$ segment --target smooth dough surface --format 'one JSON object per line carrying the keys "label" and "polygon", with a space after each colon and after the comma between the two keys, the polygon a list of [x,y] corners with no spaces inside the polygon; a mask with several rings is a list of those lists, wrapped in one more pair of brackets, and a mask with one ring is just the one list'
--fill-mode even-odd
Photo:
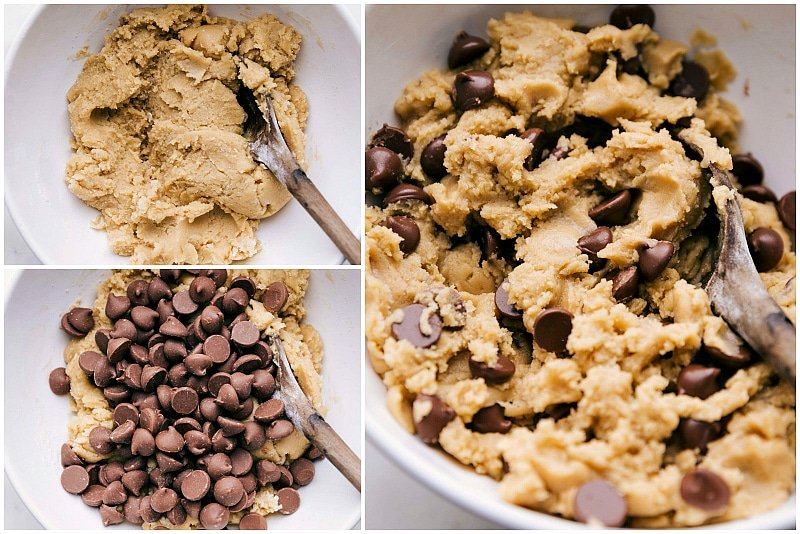
{"label": "smooth dough surface", "polygon": [[[323,346],[318,333],[311,325],[304,323],[305,311],[303,300],[309,281],[309,272],[300,270],[241,270],[233,269],[228,271],[228,283],[240,275],[251,278],[258,288],[246,311],[250,319],[262,332],[262,337],[277,334],[283,343],[286,354],[302,388],[318,412],[325,414],[325,408],[322,402],[322,374]],[[149,279],[154,276],[148,271],[121,270],[115,272],[98,287],[96,299],[92,306],[95,327],[83,337],[71,340],[65,350],[66,372],[70,379],[71,406],[75,414],[68,424],[68,443],[76,454],[88,463],[95,463],[111,457],[96,452],[89,444],[88,435],[97,425],[113,428],[113,411],[100,388],[96,387],[80,368],[78,362],[80,354],[88,350],[99,351],[94,339],[95,331],[105,328],[112,329],[112,323],[104,312],[109,293],[124,294],[131,281],[140,278]],[[263,447],[253,453],[257,458],[270,460],[280,465],[287,465],[304,454],[310,444],[300,431],[296,430],[290,436],[274,442],[268,441]],[[250,511],[266,516],[281,509],[272,486],[259,486],[253,507],[231,514],[231,524],[238,524],[239,520]],[[284,281],[289,291],[289,297],[280,317],[267,312],[260,300],[264,288],[276,281]],[[143,524],[143,529],[152,529],[159,525],[172,529],[200,529],[199,521],[189,517],[183,525],[172,525],[165,517],[154,523]],[[184,274],[179,284],[174,287],[176,291],[187,290],[194,276]],[[253,420],[251,415],[244,420]]]}
{"label": "smooth dough surface", "polygon": [[[570,31],[571,21],[549,21],[525,11],[487,22],[491,50],[464,68],[487,70],[495,78],[495,97],[479,107],[457,114],[449,94],[456,71],[432,70],[406,85],[394,108],[414,145],[414,156],[404,164],[408,181],[422,185],[433,201],[428,205],[415,199],[367,208],[366,344],[372,366],[385,382],[390,413],[412,434],[423,413],[413,402],[418,394],[436,395],[457,414],[439,433],[440,448],[459,461],[498,480],[498,490],[506,501],[572,519],[575,493],[582,484],[597,477],[609,480],[625,497],[632,527],[675,527],[725,521],[761,513],[781,505],[793,491],[795,475],[795,399],[792,387],[778,381],[764,362],[726,372],[721,390],[705,399],[674,393],[676,376],[705,345],[730,349],[737,340],[724,321],[713,314],[700,280],[714,268],[716,235],[704,225],[712,191],[702,170],[712,162],[729,170],[739,112],[713,89],[701,102],[663,93],[680,68],[688,47],[663,39],[644,24],[624,30],[605,25],[584,33]],[[761,275],[768,290],[793,322],[795,318],[795,254],[773,204],[752,202],[739,196],[747,232],[765,226],[776,230],[786,244],[783,257],[774,269]],[[590,274],[588,259],[576,246],[578,239],[597,227],[587,212],[610,193],[626,189],[639,189],[630,223],[612,227],[613,241],[598,254],[609,261],[605,270]],[[609,275],[638,262],[640,248],[657,240],[670,240],[677,250],[667,268],[651,283],[640,282],[638,296],[623,304],[614,300]],[[599,118],[614,127],[609,140],[591,148],[579,134],[564,135],[533,172],[523,168],[532,146],[518,135],[534,125],[553,133],[572,123],[576,116]],[[731,488],[731,501],[724,509],[710,511],[691,506],[679,494],[681,478],[697,464],[716,472]],[[418,301],[440,315],[445,326],[437,343],[425,350],[392,336],[391,325],[402,318],[401,308]],[[534,344],[529,334],[540,311],[556,305],[574,314],[567,356],[558,356]],[[681,418],[724,422],[725,434],[709,444],[707,453],[681,447],[675,433]],[[438,182],[428,178],[420,166],[420,153],[433,138],[445,134],[447,175]],[[474,432],[469,425],[478,410],[498,403],[515,425],[508,434]],[[508,383],[492,386],[469,372],[468,358],[494,366],[500,356],[513,360],[517,370]],[[405,255],[398,246],[402,238],[381,224],[390,214],[413,217],[422,235],[415,252]],[[467,316],[462,326],[448,327],[447,311],[427,296],[446,287],[457,290]],[[505,278],[509,301],[523,312],[524,329],[509,328],[496,315],[494,292]],[[486,224],[514,249],[504,257],[485,259],[473,231]],[[691,158],[664,125],[692,116],[687,134],[706,151],[702,161]],[[701,56],[716,80],[726,80],[735,72],[720,52]],[[646,77],[618,72],[617,61],[633,57],[641,49]],[[555,405],[567,406],[568,416],[556,420],[546,414]]]}
{"label": "smooth dough surface", "polygon": [[88,58],[78,79],[67,94],[74,152],[67,165],[66,184],[77,197],[100,212],[92,226],[106,231],[112,251],[141,264],[225,264],[249,258],[262,249],[256,233],[260,220],[275,214],[292,197],[272,173],[253,160],[241,129],[247,115],[237,102],[236,92],[243,83],[257,95],[270,93],[285,138],[302,166],[308,106],[303,91],[291,83],[294,76],[293,63],[300,48],[301,34],[269,13],[244,22],[209,16],[205,6],[176,6],[137,9],[121,18],[119,27],[106,36],[102,51]]}

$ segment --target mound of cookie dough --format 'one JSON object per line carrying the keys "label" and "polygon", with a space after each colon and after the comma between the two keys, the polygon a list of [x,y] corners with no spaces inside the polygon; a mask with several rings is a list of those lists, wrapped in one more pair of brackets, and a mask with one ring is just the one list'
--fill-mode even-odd
{"label": "mound of cookie dough", "polygon": [[74,338],[65,349],[66,368],[53,369],[49,378],[53,393],[70,396],[75,415],[68,425],[69,439],[61,448],[62,487],[99,510],[104,526],[127,521],[147,529],[222,529],[232,524],[244,529],[267,529],[266,517],[272,513],[292,514],[300,507],[302,487],[314,480],[314,463],[323,456],[288,419],[283,402],[274,395],[277,386],[270,337],[279,336],[300,385],[317,410],[322,410],[321,385],[322,343],[315,329],[304,322],[303,297],[308,285],[308,271],[247,271],[162,269],[159,274],[139,271],[118,271],[100,285],[93,307],[75,307],[62,317],[62,329]]}
{"label": "mound of cookie dough", "polygon": [[[756,158],[735,146],[739,111],[719,94],[736,72],[720,50],[694,50],[656,34],[654,11],[646,6],[621,6],[613,11],[611,24],[589,28],[520,11],[487,23],[488,39],[461,32],[451,44],[447,69],[429,71],[407,85],[395,105],[400,127],[386,125],[374,134],[366,153],[367,210],[366,341],[371,364],[386,384],[388,408],[404,428],[476,471],[496,479],[501,497],[518,505],[595,525],[663,528],[702,525],[751,516],[781,506],[795,488],[795,398],[793,386],[785,383],[712,310],[702,284],[715,266],[719,230],[707,168],[711,162],[735,174],[750,250],[766,287],[791,320],[795,322],[795,260],[790,237],[795,228],[795,192],[780,199],[762,183],[763,171]],[[677,139],[680,130],[705,152],[702,159]]]}
{"label": "mound of cookie dough", "polygon": [[237,102],[236,93],[243,83],[257,94],[270,93],[285,139],[302,166],[308,106],[304,92],[294,84],[294,61],[300,48],[301,34],[269,13],[245,22],[209,16],[205,6],[174,6],[138,9],[121,18],[120,26],[107,36],[101,52],[88,58],[79,77],[67,94],[74,152],[67,165],[66,182],[71,192],[100,213],[92,226],[106,231],[112,250],[138,264],[226,264],[254,256],[262,247],[255,234],[260,220],[273,215],[289,201],[291,195],[272,173],[254,162],[241,129],[247,115]]}

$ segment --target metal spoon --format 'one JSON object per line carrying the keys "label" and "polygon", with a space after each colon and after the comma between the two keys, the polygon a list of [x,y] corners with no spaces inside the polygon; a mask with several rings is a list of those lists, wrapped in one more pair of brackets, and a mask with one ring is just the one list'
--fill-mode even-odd
{"label": "metal spoon", "polygon": [[248,115],[244,127],[245,138],[251,139],[250,148],[253,158],[265,166],[281,181],[337,246],[351,264],[356,265],[360,264],[360,243],[301,168],[285,141],[276,118],[270,95],[264,95],[268,111],[266,119],[258,106],[254,95],[250,89],[243,85],[237,93],[237,100]]}
{"label": "metal spoon", "polygon": [[[766,290],[758,274],[748,248],[740,206],[733,195],[721,200],[714,197],[720,221],[720,249],[716,266],[705,287],[715,312],[724,318],[742,338],[794,387],[796,383],[796,329]],[[733,190],[730,173],[710,162],[709,169],[713,186],[721,185]],[[686,138],[682,131],[677,136],[693,150],[702,156],[704,151]]]}
{"label": "metal spoon", "polygon": [[279,336],[271,336],[269,341],[278,367],[277,375],[279,387],[275,395],[283,401],[285,406],[285,412],[295,426],[300,429],[309,441],[319,449],[359,492],[361,491],[361,462],[359,458],[333,429],[313,407],[299,385],[290,366]]}

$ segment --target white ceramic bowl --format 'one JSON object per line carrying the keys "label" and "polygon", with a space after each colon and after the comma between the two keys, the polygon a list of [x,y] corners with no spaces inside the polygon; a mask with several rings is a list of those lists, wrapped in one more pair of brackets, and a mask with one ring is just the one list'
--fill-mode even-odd
{"label": "white ceramic bowl", "polygon": [[[112,253],[105,233],[89,227],[98,212],[84,204],[68,190],[64,182],[65,166],[71,152],[66,93],[80,72],[84,61],[73,57],[86,44],[91,54],[99,51],[106,33],[118,26],[118,17],[137,6],[127,5],[51,5],[40,7],[23,28],[6,58],[5,103],[5,198],[10,212],[27,244],[44,264],[118,265],[130,263],[129,259]],[[358,235],[361,211],[360,86],[360,39],[355,20],[342,6],[326,5],[212,5],[211,14],[243,20],[268,11],[293,26],[304,36],[296,67],[296,82],[307,94],[310,108],[306,149],[307,173],[347,224]],[[261,222],[258,233],[264,249],[247,263],[278,265],[326,265],[342,263],[343,256],[297,201],[293,200],[277,214]]]}
{"label": "white ceramic bowl", "polygon": [[[45,528],[82,530],[103,528],[98,511],[85,505],[79,498],[64,491],[60,484],[60,446],[67,440],[67,424],[72,414],[67,396],[58,397],[49,390],[47,377],[52,369],[63,365],[63,350],[69,338],[59,327],[60,316],[79,299],[85,305],[91,305],[95,299],[97,285],[109,275],[107,271],[61,270],[23,270],[6,292],[5,317],[5,429],[12,429],[5,438],[5,467],[7,475],[24,502]],[[360,344],[360,272],[352,269],[313,270],[306,298],[308,322],[318,328],[325,347],[323,398],[329,409],[326,419],[355,451],[360,455],[361,425],[360,365],[356,365]],[[294,515],[273,514],[268,519],[270,529],[349,529],[360,518],[360,495],[328,461],[316,462],[315,480],[301,491],[302,505]],[[126,523],[111,528],[124,529],[139,528]]]}
{"label": "white ceramic bowl", "polygon": [[[740,139],[742,148],[753,153],[765,167],[765,183],[779,195],[795,188],[795,6],[675,6],[657,5],[655,29],[664,37],[688,43],[693,30],[702,28],[718,38],[720,46],[735,64],[739,74],[724,96],[738,105],[744,118]],[[539,15],[573,18],[582,24],[593,25],[607,22],[612,6],[549,5],[544,6],[496,5],[375,5],[366,10],[366,68],[365,134],[367,139],[384,123],[395,124],[399,121],[393,113],[393,104],[405,85],[429,69],[445,67],[447,52],[454,36],[461,30],[485,36],[487,19],[501,16],[504,12],[529,8]],[[508,504],[500,498],[494,480],[475,473],[439,451],[426,446],[417,438],[406,433],[396,422],[386,408],[384,385],[367,364],[365,387],[367,436],[403,469],[441,495],[469,510],[507,527],[529,529],[582,528],[580,524]],[[769,513],[717,527],[722,528],[792,528],[795,523],[795,496],[784,505]],[[745,82],[749,85],[749,97],[744,94]]]}

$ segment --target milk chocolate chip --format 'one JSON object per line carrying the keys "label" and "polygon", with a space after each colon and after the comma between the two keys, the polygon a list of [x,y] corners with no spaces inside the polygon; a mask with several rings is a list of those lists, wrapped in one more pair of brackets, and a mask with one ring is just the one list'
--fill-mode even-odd
{"label": "milk chocolate chip", "polygon": [[596,521],[607,527],[616,528],[623,525],[627,516],[627,504],[624,498],[612,484],[604,480],[594,480],[581,485],[575,495],[574,506],[575,519],[584,523]]}

